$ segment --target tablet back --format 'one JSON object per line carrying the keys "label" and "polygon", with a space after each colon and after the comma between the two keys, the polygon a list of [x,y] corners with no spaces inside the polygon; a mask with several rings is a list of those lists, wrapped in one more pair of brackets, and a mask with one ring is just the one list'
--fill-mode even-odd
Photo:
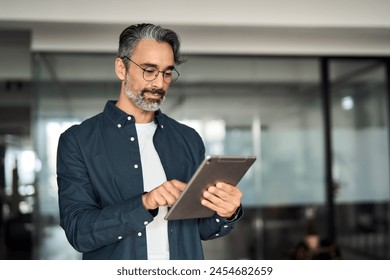
{"label": "tablet back", "polygon": [[209,186],[214,185],[218,182],[225,182],[236,186],[256,159],[254,156],[207,156],[201,164],[189,182],[186,188],[176,202],[170,209],[164,219],[171,220],[186,219],[208,217],[213,215],[215,213],[211,209],[207,208],[200,203],[203,193]]}

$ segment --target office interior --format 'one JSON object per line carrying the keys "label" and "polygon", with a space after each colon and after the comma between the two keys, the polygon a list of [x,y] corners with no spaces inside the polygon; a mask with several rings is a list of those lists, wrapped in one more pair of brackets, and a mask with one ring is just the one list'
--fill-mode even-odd
{"label": "office interior", "polygon": [[[279,2],[247,1],[251,8],[228,1],[217,1],[208,4],[210,10],[205,12],[201,4],[189,3],[185,7],[178,1],[172,1],[176,8],[175,14],[162,12],[151,4],[147,13],[111,13],[119,7],[102,1],[83,1],[77,4],[77,14],[72,7],[73,1],[59,4],[59,9],[49,10],[53,1],[0,1],[0,259],[80,259],[81,255],[70,246],[59,224],[56,176],[56,152],[58,137],[67,128],[102,111],[107,100],[116,100],[121,86],[113,70],[119,33],[130,24],[140,22],[153,22],[169,27],[178,32],[182,40],[182,49],[187,61],[178,67],[180,78],[170,89],[161,111],[197,130],[204,140],[207,154],[242,155],[256,155],[258,160],[238,185],[243,193],[242,203],[245,215],[229,236],[203,243],[206,259],[250,259],[279,260],[294,259],[297,246],[307,234],[308,225],[314,224],[320,239],[338,247],[337,259],[390,259],[389,111],[390,107],[390,19],[386,13],[390,8],[388,1],[334,1],[316,6],[310,1],[298,0],[306,9],[282,6]],[[144,3],[129,3],[118,1],[129,10],[142,11]],[[204,18],[195,16],[203,10]]]}

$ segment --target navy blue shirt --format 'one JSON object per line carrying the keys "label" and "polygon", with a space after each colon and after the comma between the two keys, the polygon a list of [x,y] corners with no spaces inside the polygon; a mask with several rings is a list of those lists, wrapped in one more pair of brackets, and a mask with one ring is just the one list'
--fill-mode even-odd
{"label": "navy blue shirt", "polygon": [[[57,175],[60,215],[60,223],[66,234],[68,240],[75,249],[83,253],[83,259],[147,259],[147,247],[145,226],[152,222],[158,210],[148,211],[144,208],[141,198],[144,192],[141,161],[134,117],[125,113],[115,106],[115,101],[108,101],[103,112],[77,125],[72,126],[60,136],[57,155]],[[204,157],[205,149],[201,138],[195,130],[172,119],[157,110],[154,120],[157,126],[153,141],[168,180],[176,179],[187,183]],[[228,234],[239,218],[231,222],[216,214],[209,218],[168,221],[170,259],[204,259],[201,240],[213,239]],[[238,217],[242,215],[241,207]]]}

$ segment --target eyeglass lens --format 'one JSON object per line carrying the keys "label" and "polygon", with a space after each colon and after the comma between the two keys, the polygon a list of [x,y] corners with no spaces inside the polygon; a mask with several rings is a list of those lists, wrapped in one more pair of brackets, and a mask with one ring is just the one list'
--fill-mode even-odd
{"label": "eyeglass lens", "polygon": [[162,73],[164,81],[167,83],[171,83],[177,80],[177,79],[179,75],[177,71],[173,70],[159,71],[157,68],[153,67],[148,67],[144,69],[143,76],[146,81],[151,81],[155,80],[158,76],[160,72]]}

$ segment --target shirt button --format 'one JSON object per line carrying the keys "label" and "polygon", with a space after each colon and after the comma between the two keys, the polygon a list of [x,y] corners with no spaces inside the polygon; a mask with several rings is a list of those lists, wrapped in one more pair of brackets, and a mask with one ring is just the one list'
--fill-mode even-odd
{"label": "shirt button", "polygon": [[136,139],[133,137],[131,137],[130,140],[133,141]]}
{"label": "shirt button", "polygon": [[214,235],[217,237],[220,235],[218,233]]}
{"label": "shirt button", "polygon": [[144,225],[147,225],[148,223],[148,221],[144,221]]}
{"label": "shirt button", "polygon": [[138,164],[135,164],[134,167],[136,170],[138,168]]}
{"label": "shirt button", "polygon": [[228,225],[224,225],[224,228],[228,228]]}
{"label": "shirt button", "polygon": [[138,236],[141,237],[142,236],[142,232],[138,232]]}
{"label": "shirt button", "polygon": [[132,118],[133,117],[129,116],[126,118],[130,121]]}
{"label": "shirt button", "polygon": [[118,236],[118,240],[121,240],[123,237],[122,236]]}
{"label": "shirt button", "polygon": [[164,126],[163,125],[160,126],[163,130]]}
{"label": "shirt button", "polygon": [[118,124],[117,127],[120,128],[121,128],[121,124]]}
{"label": "shirt button", "polygon": [[218,223],[220,222],[220,221],[217,217],[215,221]]}

